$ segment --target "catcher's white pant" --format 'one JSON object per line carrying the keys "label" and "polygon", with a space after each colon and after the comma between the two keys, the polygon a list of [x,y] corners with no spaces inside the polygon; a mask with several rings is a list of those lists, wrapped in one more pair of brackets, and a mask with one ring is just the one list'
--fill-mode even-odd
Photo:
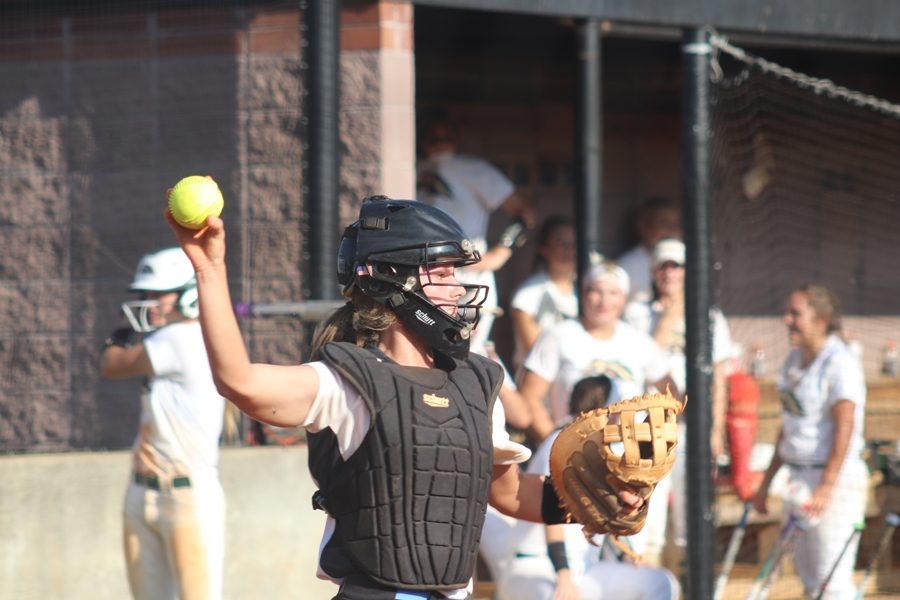
{"label": "catcher's white pant", "polygon": [[222,596],[225,523],[225,497],[219,481],[214,475],[204,478],[191,475],[191,487],[154,490],[131,481],[126,491],[124,506],[124,547],[130,589],[135,600],[219,600]]}
{"label": "catcher's white pant", "polygon": [[[798,536],[794,550],[794,565],[804,587],[804,594],[810,598],[815,597],[821,584],[828,575],[854,529],[854,525],[863,521],[868,490],[869,472],[863,460],[858,457],[848,457],[835,485],[831,502],[818,520]],[[823,470],[818,468],[789,466],[787,489],[784,498],[786,510],[797,510],[794,505],[803,503],[819,484]],[[852,598],[856,592],[853,583],[853,570],[856,560],[859,541],[858,537],[841,559],[823,597],[829,599]]]}
{"label": "catcher's white pant", "polygon": [[[638,567],[633,564],[606,560],[587,565],[570,565],[573,577],[581,593],[581,600],[676,600],[680,595],[680,586],[672,573],[662,568],[648,567]],[[547,556],[514,558],[498,581],[497,592],[498,600],[552,600],[555,588],[556,574]]]}

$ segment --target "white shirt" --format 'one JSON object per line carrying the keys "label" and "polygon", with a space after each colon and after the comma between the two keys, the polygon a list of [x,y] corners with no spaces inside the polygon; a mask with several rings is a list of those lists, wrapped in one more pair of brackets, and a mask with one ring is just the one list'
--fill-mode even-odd
{"label": "white shirt", "polygon": [[162,475],[173,475],[173,469],[195,474],[216,470],[219,456],[219,439],[222,430],[225,401],[216,390],[210,369],[199,322],[190,321],[170,324],[155,331],[144,338],[143,343],[154,371],[143,396],[139,432],[134,443],[135,469],[149,470]]}
{"label": "white shirt", "polygon": [[[371,416],[361,395],[330,366],[322,361],[308,363],[320,375],[318,392],[302,425],[314,434],[329,427],[335,435],[341,457],[346,460],[359,448],[371,426]],[[502,404],[499,399],[493,403],[492,422],[493,454],[494,464],[512,464],[524,462],[532,455],[529,449],[511,440],[506,430],[505,415]],[[335,521],[328,516],[320,547],[320,553],[334,532]],[[466,598],[471,589],[465,588],[457,590],[444,590],[444,595],[451,599]],[[318,567],[317,577],[334,581]]]}
{"label": "white shirt", "polygon": [[[686,357],[685,353],[686,339],[686,327],[685,320],[681,320],[672,330],[669,346],[661,349],[668,355],[670,374],[678,389],[682,393],[686,391]],[[663,314],[662,304],[657,301],[648,302],[631,302],[626,308],[624,317],[626,321],[652,336]],[[712,362],[716,364],[727,360],[731,357],[732,342],[727,322],[721,311],[713,306],[710,310],[710,319],[713,331],[712,348]]]}
{"label": "white shirt", "polygon": [[[568,564],[578,573],[583,573],[589,565],[599,561],[599,547],[591,551],[592,546],[584,536],[582,525],[577,523],[564,524],[564,539]],[[544,525],[519,520],[511,532],[509,543],[514,553],[531,556],[547,556],[547,543]],[[560,431],[555,429],[539,446],[528,465],[526,472],[546,475],[550,474],[549,458],[552,445]],[[592,540],[598,547],[602,545],[603,535],[597,535]]]}
{"label": "white shirt", "polygon": [[[575,319],[578,315],[578,298],[573,289],[570,293],[563,293],[550,278],[546,271],[540,271],[529,276],[516,290],[511,301],[511,307],[529,315],[534,318],[540,331],[545,331],[561,321],[567,319]],[[522,342],[516,335],[516,355],[514,363],[519,365],[524,359],[526,351],[522,346]]]}
{"label": "white shirt", "polygon": [[779,390],[782,403],[782,425],[783,437],[778,449],[779,455],[786,463],[806,465],[825,465],[834,440],[834,421],[831,416],[831,408],[840,400],[848,400],[854,403],[854,425],[848,449],[848,456],[858,455],[864,448],[863,430],[866,389],[864,374],[859,362],[841,339],[835,335],[830,335],[823,349],[807,367],[802,367],[802,352],[798,349],[792,349],[780,371]]}
{"label": "white shirt", "polygon": [[428,203],[444,211],[456,220],[465,234],[482,253],[486,250],[486,240],[490,215],[514,192],[514,185],[497,169],[483,159],[464,155],[443,154],[434,157],[422,163],[419,168],[419,173],[433,173],[438,175],[444,187],[444,193],[429,193],[422,189],[418,190],[418,199]]}
{"label": "white shirt", "polygon": [[637,245],[621,255],[616,261],[628,274],[630,283],[629,301],[648,301],[653,297],[652,278],[652,254],[641,245]]}
{"label": "white shirt", "polygon": [[648,385],[665,377],[669,371],[667,357],[649,335],[622,321],[618,322],[614,333],[609,339],[601,340],[589,335],[579,320],[566,320],[543,333],[536,342],[523,364],[526,368],[551,383],[548,395],[550,415],[556,426],[562,425],[569,417],[569,397],[572,389],[579,380],[587,376],[604,374],[614,381],[621,400],[644,394]]}

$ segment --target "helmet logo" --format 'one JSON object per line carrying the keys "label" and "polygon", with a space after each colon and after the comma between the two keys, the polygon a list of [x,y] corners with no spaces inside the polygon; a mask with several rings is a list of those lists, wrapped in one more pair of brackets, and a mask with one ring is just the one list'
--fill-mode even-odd
{"label": "helmet logo", "polygon": [[449,398],[436,395],[437,394],[432,394],[425,393],[423,396],[423,403],[428,406],[436,408],[449,408]]}
{"label": "helmet logo", "polygon": [[151,265],[147,264],[144,264],[141,268],[139,272],[140,275],[153,275],[154,271]]}
{"label": "helmet logo", "polygon": [[427,325],[432,326],[437,322],[426,313],[420,309],[417,309],[415,313],[416,318]]}

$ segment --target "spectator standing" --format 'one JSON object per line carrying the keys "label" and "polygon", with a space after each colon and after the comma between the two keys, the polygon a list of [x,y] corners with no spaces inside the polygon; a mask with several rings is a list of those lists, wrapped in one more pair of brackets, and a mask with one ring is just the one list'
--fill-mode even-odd
{"label": "spectator standing", "polygon": [[[794,564],[808,598],[814,596],[834,565],[857,523],[863,522],[868,488],[868,470],[861,456],[864,446],[863,430],[866,386],[860,363],[841,337],[841,319],[838,300],[830,290],[820,285],[803,285],[788,296],[785,315],[791,350],[781,369],[778,386],[782,407],[782,422],[775,453],[753,501],[755,509],[765,514],[768,491],[775,474],[783,465],[788,468],[785,502],[787,510],[803,519],[808,526],[797,538],[794,554]],[[853,573],[859,542],[858,536],[839,560],[825,594],[825,598],[847,598],[854,596]]]}
{"label": "spectator standing", "polygon": [[[457,136],[455,126],[446,118],[436,118],[427,125],[420,143],[423,159],[418,167],[417,199],[440,209],[457,221],[465,234],[475,245],[482,257],[481,261],[458,271],[460,282],[487,286],[488,296],[482,311],[482,320],[473,340],[473,346],[479,346],[489,339],[493,321],[498,311],[498,301],[495,272],[505,265],[515,251],[524,241],[525,230],[535,226],[535,218],[532,206],[516,191],[512,182],[495,167],[482,158],[457,153]],[[516,222],[505,230],[498,243],[489,248],[487,238],[490,216],[498,209],[515,218]]]}
{"label": "spectator standing", "polygon": [[[653,250],[652,259],[653,298],[647,301],[630,303],[626,308],[625,319],[639,329],[651,335],[668,357],[669,371],[679,391],[686,392],[686,375],[685,268],[685,246],[680,240],[669,238],[660,241]],[[713,364],[711,452],[715,461],[725,450],[725,419],[727,407],[726,372],[732,346],[728,325],[721,311],[712,307],[710,314],[713,330],[712,360]],[[687,458],[686,429],[684,419],[679,419],[679,444],[676,450],[677,456],[671,475],[674,543],[680,548],[686,547],[686,474]]]}

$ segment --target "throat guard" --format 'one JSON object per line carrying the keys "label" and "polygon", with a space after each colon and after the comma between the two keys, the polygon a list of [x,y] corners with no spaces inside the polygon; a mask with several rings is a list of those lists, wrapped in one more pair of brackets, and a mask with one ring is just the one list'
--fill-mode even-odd
{"label": "throat guard", "polygon": [[400,366],[378,352],[346,343],[328,343],[322,350],[324,360],[363,396],[372,418],[371,427],[358,450],[345,461],[341,458],[334,435],[329,429],[309,435],[309,468],[320,488],[316,501],[336,520],[335,532],[323,550],[320,565],[329,576],[339,578],[360,573],[381,584],[410,589],[465,587],[474,571],[492,474],[491,412],[503,377],[497,364],[475,354],[465,361],[454,360],[450,371]]}

